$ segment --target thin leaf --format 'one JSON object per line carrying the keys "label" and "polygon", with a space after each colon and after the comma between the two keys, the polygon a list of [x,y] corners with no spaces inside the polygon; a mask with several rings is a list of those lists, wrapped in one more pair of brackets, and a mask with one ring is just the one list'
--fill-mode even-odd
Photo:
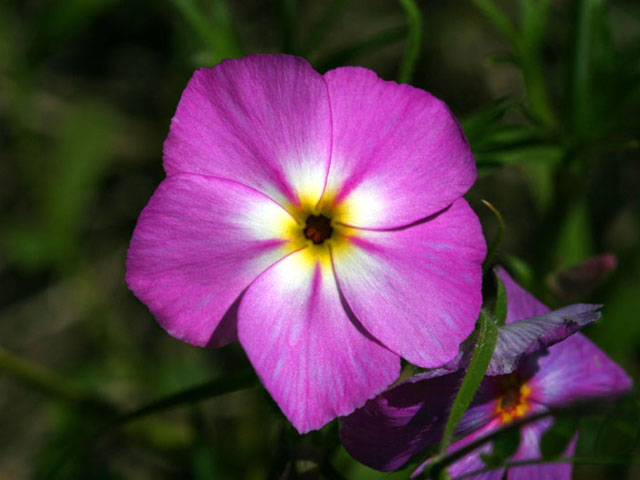
{"label": "thin leaf", "polygon": [[487,467],[493,468],[497,468],[504,464],[505,462],[515,454],[520,443],[520,430],[510,430],[495,439],[492,445],[492,451],[489,453],[480,454],[480,458]]}
{"label": "thin leaf", "polygon": [[196,33],[207,50],[210,56],[212,64],[218,63],[225,58],[236,58],[243,55],[243,50],[233,26],[230,15],[224,1],[220,0],[215,1],[216,5],[210,11],[216,18],[212,18],[197,5],[194,0],[172,0],[174,5],[180,12],[192,31]]}
{"label": "thin leaf", "polygon": [[540,459],[522,460],[510,462],[497,466],[493,466],[477,470],[463,474],[452,479],[453,480],[471,479],[476,478],[499,468],[510,468],[539,465],[570,463],[574,465],[590,465],[613,466],[640,465],[640,457],[631,458],[625,457],[620,458],[612,457],[557,457],[549,459]]}
{"label": "thin leaf", "polygon": [[342,12],[347,4],[349,0],[332,0],[328,7],[325,9],[324,13],[318,22],[313,26],[301,51],[301,55],[305,57],[309,56],[324,40],[330,30],[332,25]]}
{"label": "thin leaf", "polygon": [[187,389],[157,400],[134,410],[123,414],[117,417],[110,426],[119,425],[150,415],[182,406],[187,405],[236,391],[257,386],[260,384],[253,371],[244,371],[230,374],[191,388]]}
{"label": "thin leaf", "polygon": [[576,419],[572,417],[560,417],[555,420],[553,425],[543,434],[540,445],[540,448],[543,458],[548,459],[558,457],[564,453],[575,434],[578,426]]}
{"label": "thin leaf", "polygon": [[481,311],[478,322],[478,337],[475,349],[469,366],[453,404],[444,431],[443,438],[440,445],[440,453],[444,455],[452,440],[455,429],[469,406],[482,380],[489,365],[498,336],[498,331],[496,323],[486,312]]}
{"label": "thin leaf", "polygon": [[[432,460],[425,470],[414,479],[438,478],[438,474],[449,466],[486,444],[494,441],[500,436],[511,430],[520,430],[523,426],[551,416],[556,417],[563,415],[578,417],[584,415],[600,414],[611,406],[611,401],[603,399],[573,403],[567,407],[553,408],[516,420],[473,441],[445,455],[440,455]],[[455,478],[469,478],[481,473],[492,470],[492,467]],[[573,458],[567,459],[555,459],[548,461],[534,461],[535,463],[572,462]],[[516,462],[511,462],[505,466],[521,465]]]}
{"label": "thin leaf", "polygon": [[500,32],[503,36],[511,45],[516,50],[518,43],[518,33],[510,20],[501,8],[492,0],[470,0],[484,15],[494,28]]}
{"label": "thin leaf", "polygon": [[407,38],[403,57],[398,74],[397,79],[398,83],[410,83],[420,52],[422,33],[422,18],[418,6],[414,0],[399,0],[405,12],[408,24]]}
{"label": "thin leaf", "polygon": [[505,324],[507,312],[507,300],[506,289],[504,284],[500,277],[496,274],[495,276],[496,280],[496,298],[493,310],[493,315],[496,321],[498,327],[502,326]]}
{"label": "thin leaf", "polygon": [[486,257],[483,263],[483,272],[486,272],[491,265],[502,240],[503,235],[505,226],[503,218],[499,210],[494,207],[491,203],[483,199],[482,201],[491,211],[495,216],[498,221],[498,229],[495,235],[488,248]]}
{"label": "thin leaf", "polygon": [[5,373],[28,387],[38,391],[54,399],[62,402],[75,408],[83,413],[101,417],[111,414],[115,411],[114,407],[108,402],[91,393],[78,388],[59,375],[45,367],[29,360],[23,358],[7,350],[0,348],[0,373]]}
{"label": "thin leaf", "polygon": [[364,53],[384,47],[403,39],[407,30],[403,27],[393,27],[356,42],[331,53],[316,62],[316,70],[323,72],[341,65],[347,64],[350,60]]}

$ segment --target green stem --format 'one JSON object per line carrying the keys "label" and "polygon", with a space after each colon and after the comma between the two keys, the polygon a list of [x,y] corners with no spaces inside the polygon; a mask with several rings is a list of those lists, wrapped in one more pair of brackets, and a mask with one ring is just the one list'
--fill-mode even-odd
{"label": "green stem", "polygon": [[601,401],[581,402],[572,404],[567,407],[550,409],[515,421],[503,427],[493,431],[479,438],[448,454],[436,457],[432,461],[417,479],[437,478],[440,473],[449,466],[464,457],[473,452],[487,443],[492,441],[504,433],[518,429],[526,425],[548,417],[562,415],[577,416],[595,413],[601,413],[611,406],[611,401]]}
{"label": "green stem", "polygon": [[444,431],[442,440],[440,444],[440,455],[444,455],[451,443],[456,428],[470,404],[485,375],[493,353],[497,339],[497,326],[494,320],[485,311],[481,311],[478,322],[477,333],[477,339],[473,354],[466,373],[463,379],[452,406]]}
{"label": "green stem", "polygon": [[558,458],[525,460],[509,462],[502,465],[494,467],[488,467],[463,474],[454,478],[453,480],[461,480],[490,472],[497,469],[536,465],[552,464],[557,463],[571,463],[575,465],[601,465],[606,466],[627,465],[631,464],[636,465],[640,465],[640,458],[636,457],[626,458],[620,458],[604,457],[600,458],[596,457],[556,457]]}
{"label": "green stem", "polygon": [[408,28],[406,44],[403,58],[400,67],[397,79],[398,83],[410,83],[420,52],[422,33],[422,18],[418,6],[414,0],[398,0],[405,11],[408,23]]}
{"label": "green stem", "polygon": [[57,400],[73,406],[93,415],[104,416],[106,412],[112,413],[116,410],[110,403],[90,393],[78,388],[42,365],[20,357],[0,347],[0,372],[3,372],[29,387]]}
{"label": "green stem", "polygon": [[498,229],[495,236],[488,247],[487,254],[483,264],[483,272],[486,272],[491,266],[503,237],[505,227],[504,220],[499,210],[489,202],[483,199],[482,202],[494,215],[498,222]]}

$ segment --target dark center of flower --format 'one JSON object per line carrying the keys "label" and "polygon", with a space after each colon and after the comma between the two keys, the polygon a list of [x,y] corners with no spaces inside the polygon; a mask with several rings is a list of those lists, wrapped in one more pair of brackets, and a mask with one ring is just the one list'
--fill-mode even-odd
{"label": "dark center of flower", "polygon": [[520,394],[519,390],[514,388],[509,388],[504,394],[501,400],[501,407],[504,409],[508,409],[512,408],[518,404],[520,398]]}
{"label": "dark center of flower", "polygon": [[315,244],[321,244],[330,237],[333,231],[330,219],[322,215],[310,215],[306,221],[306,226],[303,231],[306,238],[310,239]]}

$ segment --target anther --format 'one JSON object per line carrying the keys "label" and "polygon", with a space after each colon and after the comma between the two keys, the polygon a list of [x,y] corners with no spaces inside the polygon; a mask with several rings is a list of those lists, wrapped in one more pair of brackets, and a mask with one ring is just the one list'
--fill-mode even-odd
{"label": "anther", "polygon": [[315,244],[321,244],[330,237],[333,231],[330,219],[322,215],[310,215],[306,221],[306,226],[303,231],[306,238],[311,240]]}

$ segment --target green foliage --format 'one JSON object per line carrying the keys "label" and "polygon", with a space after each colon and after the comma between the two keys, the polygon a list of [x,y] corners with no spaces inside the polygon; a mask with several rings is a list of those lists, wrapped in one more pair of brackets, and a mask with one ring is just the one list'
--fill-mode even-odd
{"label": "green foliage", "polygon": [[474,352],[466,373],[451,408],[444,431],[442,440],[440,444],[440,454],[443,455],[451,443],[455,429],[469,406],[482,380],[489,365],[497,339],[498,332],[495,320],[486,312],[482,311],[478,320],[477,329],[477,338]]}
{"label": "green foliage", "polygon": [[493,213],[498,222],[498,229],[494,237],[488,245],[486,257],[483,262],[483,272],[486,272],[491,266],[499,248],[504,232],[505,224],[501,214],[492,204],[485,200],[483,200],[484,205]]}
{"label": "green foliage", "polygon": [[496,283],[496,298],[493,310],[493,315],[496,321],[497,326],[499,327],[505,324],[507,313],[507,300],[506,289],[504,284],[500,277],[496,273],[495,277]]}
{"label": "green foliage", "polygon": [[407,38],[404,55],[399,70],[397,79],[399,83],[409,83],[419,57],[422,37],[422,21],[420,12],[416,3],[414,0],[398,0],[405,12],[408,23],[408,29]]}
{"label": "green foliage", "polygon": [[566,450],[573,438],[574,439],[577,428],[577,424],[576,419],[570,416],[560,416],[555,418],[553,424],[544,434],[542,438],[540,448],[543,458],[549,459],[561,456]]}
{"label": "green foliage", "polygon": [[492,443],[492,448],[490,453],[484,453],[480,455],[483,462],[488,468],[497,468],[506,463],[516,452],[520,443],[520,431],[517,429],[510,429],[497,437]]}
{"label": "green foliage", "polygon": [[[411,472],[377,473],[359,464],[338,446],[335,424],[320,433],[301,437],[293,432],[266,393],[249,387],[259,384],[239,347],[210,351],[192,348],[169,338],[127,289],[122,277],[125,252],[137,216],[162,177],[162,143],[182,89],[194,69],[248,53],[289,52],[306,56],[319,71],[356,64],[375,69],[381,76],[427,89],[447,102],[459,119],[475,155],[480,179],[469,197],[490,200],[499,229],[490,241],[485,270],[495,263],[507,266],[518,282],[555,308],[545,280],[551,272],[608,250],[618,257],[619,269],[583,302],[604,303],[603,318],[586,333],[637,379],[638,372],[640,289],[638,136],[640,112],[640,7],[633,2],[531,0],[450,2],[332,0],[328,2],[189,0],[123,2],[119,0],[62,0],[51,2],[0,2],[0,233],[0,446],[0,478],[43,478],[53,470],[59,478],[198,478],[293,478],[296,464],[314,454],[314,475],[330,479],[407,478]],[[543,441],[544,463],[561,455],[578,424],[578,463],[598,463],[597,478],[627,478],[638,454],[639,417],[636,393],[603,410],[559,415]],[[442,449],[446,448],[483,375],[496,327],[504,322],[507,307],[503,284],[497,279],[494,308],[479,320],[474,362],[455,400]],[[484,458],[490,467],[508,462],[519,430],[509,428],[492,439],[494,451]],[[495,218],[479,208],[485,227]]]}

